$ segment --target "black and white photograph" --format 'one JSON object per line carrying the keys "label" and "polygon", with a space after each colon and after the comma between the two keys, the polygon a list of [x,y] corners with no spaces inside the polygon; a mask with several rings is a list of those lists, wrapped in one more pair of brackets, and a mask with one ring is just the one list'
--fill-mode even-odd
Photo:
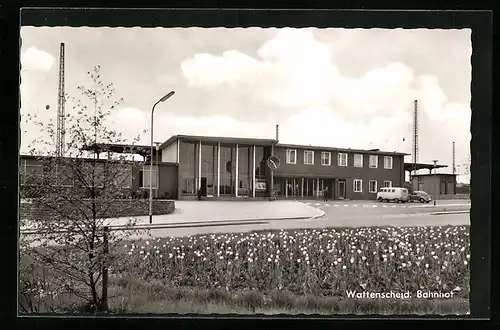
{"label": "black and white photograph", "polygon": [[60,27],[20,26],[20,181],[19,314],[138,314],[345,315],[469,315],[470,308],[471,55],[471,29],[296,28],[112,27]]}

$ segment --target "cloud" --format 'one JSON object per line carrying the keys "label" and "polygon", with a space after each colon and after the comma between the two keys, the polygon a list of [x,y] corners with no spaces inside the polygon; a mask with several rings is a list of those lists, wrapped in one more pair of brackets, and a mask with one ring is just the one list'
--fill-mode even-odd
{"label": "cloud", "polygon": [[40,50],[35,47],[29,47],[26,51],[22,52],[21,57],[21,62],[22,70],[37,71],[47,71],[51,69],[55,61],[55,58],[51,54],[44,51]]}
{"label": "cloud", "polygon": [[[328,45],[317,40],[312,30],[286,28],[279,31],[274,38],[264,43],[253,57],[236,50],[230,50],[220,54],[196,54],[184,60],[180,67],[190,87],[206,92],[223,86],[227,90],[246,91],[249,107],[253,106],[256,113],[260,109],[278,109],[272,112],[283,114],[281,123],[281,140],[294,143],[303,143],[308,140],[310,144],[358,148],[375,148],[411,152],[413,113],[413,100],[419,100],[419,106],[421,134],[420,159],[427,161],[443,153],[448,153],[453,140],[467,149],[457,151],[457,160],[467,157],[468,143],[470,139],[470,105],[465,103],[450,103],[440,84],[438,77],[431,74],[418,76],[410,66],[403,62],[393,61],[355,77],[344,75],[335,63],[334,42]],[[441,156],[443,162],[451,164],[451,151],[449,155]],[[269,119],[271,115],[262,110],[261,119]],[[244,115],[235,111],[233,117],[237,119]]]}

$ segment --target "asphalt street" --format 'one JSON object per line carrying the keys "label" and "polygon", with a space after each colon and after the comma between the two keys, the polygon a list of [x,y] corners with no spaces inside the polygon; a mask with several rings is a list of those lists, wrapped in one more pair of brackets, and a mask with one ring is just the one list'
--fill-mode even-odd
{"label": "asphalt street", "polygon": [[228,222],[222,225],[197,227],[165,228],[151,229],[148,234],[153,237],[180,236],[187,236],[199,234],[230,232],[246,232],[256,230],[275,229],[310,228],[341,227],[386,226],[426,226],[449,225],[470,225],[469,217],[470,201],[458,200],[439,200],[436,206],[432,204],[409,203],[401,204],[373,202],[340,202],[336,201],[324,202],[306,202],[311,206],[323,210],[325,215],[315,219],[295,220],[291,219],[283,220],[266,220],[239,222]]}

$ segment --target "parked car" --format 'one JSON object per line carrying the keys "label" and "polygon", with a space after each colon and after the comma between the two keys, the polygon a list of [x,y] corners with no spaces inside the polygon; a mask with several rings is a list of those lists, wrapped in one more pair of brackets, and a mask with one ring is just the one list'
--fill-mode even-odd
{"label": "parked car", "polygon": [[393,202],[397,203],[401,202],[404,203],[409,201],[409,196],[408,189],[399,187],[383,187],[385,188],[380,188],[377,194],[377,200],[381,201],[382,202]]}
{"label": "parked car", "polygon": [[429,194],[424,191],[414,191],[414,192],[410,194],[410,201],[413,202],[428,203],[432,201],[432,199]]}

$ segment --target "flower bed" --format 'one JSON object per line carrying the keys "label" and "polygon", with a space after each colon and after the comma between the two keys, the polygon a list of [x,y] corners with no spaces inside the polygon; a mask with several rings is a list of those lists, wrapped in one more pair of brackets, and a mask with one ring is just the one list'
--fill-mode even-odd
{"label": "flower bed", "polygon": [[160,279],[170,287],[189,286],[208,289],[221,288],[228,290],[285,290],[295,293],[346,297],[346,291],[386,292],[390,291],[415,293],[419,290],[428,291],[454,292],[456,296],[468,297],[470,244],[469,226],[441,226],[437,227],[392,227],[329,229],[305,229],[242,233],[203,235],[181,238],[164,238],[153,241],[136,241],[123,247],[124,259],[120,273],[129,272],[143,280]]}

